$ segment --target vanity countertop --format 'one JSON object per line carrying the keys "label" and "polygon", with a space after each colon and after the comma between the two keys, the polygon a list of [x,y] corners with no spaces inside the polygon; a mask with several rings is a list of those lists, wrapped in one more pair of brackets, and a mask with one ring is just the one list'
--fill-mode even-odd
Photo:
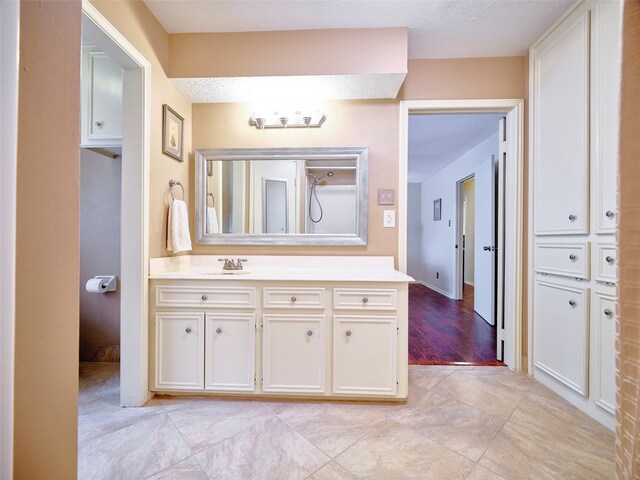
{"label": "vanity countertop", "polygon": [[208,255],[187,256],[156,258],[150,260],[150,271],[149,278],[153,280],[172,280],[181,279],[227,281],[303,281],[388,282],[411,282],[413,278],[394,269],[393,257],[347,256],[226,256],[223,258],[235,259],[239,258],[247,259],[241,272],[226,272],[222,270],[222,263],[217,260],[221,257]]}

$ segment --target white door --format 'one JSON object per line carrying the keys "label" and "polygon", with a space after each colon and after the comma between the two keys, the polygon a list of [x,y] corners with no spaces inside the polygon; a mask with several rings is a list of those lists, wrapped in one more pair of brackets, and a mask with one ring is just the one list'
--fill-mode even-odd
{"label": "white door", "polygon": [[496,251],[496,238],[495,217],[496,210],[495,187],[496,183],[495,156],[491,155],[479,166],[475,173],[475,240],[474,263],[474,310],[486,321],[491,325],[495,325],[495,279],[496,269],[495,265]]}
{"label": "white door", "polygon": [[397,320],[395,316],[335,315],[333,323],[334,327],[333,356],[333,393],[340,394],[396,395],[397,387],[396,349],[397,345]]}
{"label": "white door", "polygon": [[287,180],[264,178],[264,198],[263,205],[264,211],[263,224],[265,229],[263,233],[281,234],[288,233],[288,199],[287,190],[288,184]]}
{"label": "white door", "polygon": [[204,313],[157,313],[156,318],[156,388],[160,390],[199,390],[204,388]]}
{"label": "white door", "polygon": [[215,314],[206,314],[205,325],[206,334],[205,351],[205,389],[215,391],[255,391],[255,314],[241,313],[217,313]]}
{"label": "white door", "polygon": [[497,216],[496,220],[497,226],[496,251],[495,253],[497,264],[495,319],[497,327],[496,332],[497,339],[496,344],[496,358],[500,361],[504,361],[504,331],[505,327],[504,312],[504,293],[505,267],[504,263],[505,255],[505,201],[506,185],[505,185],[507,157],[507,134],[506,125],[507,119],[504,117],[499,120],[499,155],[497,161]]}
{"label": "white door", "polygon": [[325,392],[325,350],[326,338],[324,333],[325,325],[325,315],[278,315],[264,314],[263,319],[263,392]]}

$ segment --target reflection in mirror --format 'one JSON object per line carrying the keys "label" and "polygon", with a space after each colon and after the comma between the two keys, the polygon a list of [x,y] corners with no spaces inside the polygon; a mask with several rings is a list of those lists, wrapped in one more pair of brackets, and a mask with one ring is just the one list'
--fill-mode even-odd
{"label": "reflection in mirror", "polygon": [[197,179],[198,183],[198,243],[227,244],[264,244],[268,243],[292,245],[314,244],[319,245],[366,245],[366,148],[302,148],[297,149],[251,149],[205,150],[198,151]]}

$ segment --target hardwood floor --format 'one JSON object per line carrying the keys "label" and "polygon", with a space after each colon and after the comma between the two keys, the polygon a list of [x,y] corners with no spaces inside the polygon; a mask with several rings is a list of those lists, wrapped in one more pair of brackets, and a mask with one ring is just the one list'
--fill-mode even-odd
{"label": "hardwood floor", "polygon": [[504,365],[496,359],[496,329],[490,325],[473,310],[473,287],[465,284],[464,289],[463,300],[459,301],[453,300],[420,284],[409,284],[409,363],[416,365],[472,364],[477,365]]}

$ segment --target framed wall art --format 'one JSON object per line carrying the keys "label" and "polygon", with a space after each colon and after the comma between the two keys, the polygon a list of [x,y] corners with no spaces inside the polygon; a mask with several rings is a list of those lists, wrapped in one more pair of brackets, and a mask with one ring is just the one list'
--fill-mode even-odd
{"label": "framed wall art", "polygon": [[163,106],[163,138],[162,147],[163,153],[179,161],[183,162],[183,142],[184,118],[182,117],[170,107],[166,103]]}

